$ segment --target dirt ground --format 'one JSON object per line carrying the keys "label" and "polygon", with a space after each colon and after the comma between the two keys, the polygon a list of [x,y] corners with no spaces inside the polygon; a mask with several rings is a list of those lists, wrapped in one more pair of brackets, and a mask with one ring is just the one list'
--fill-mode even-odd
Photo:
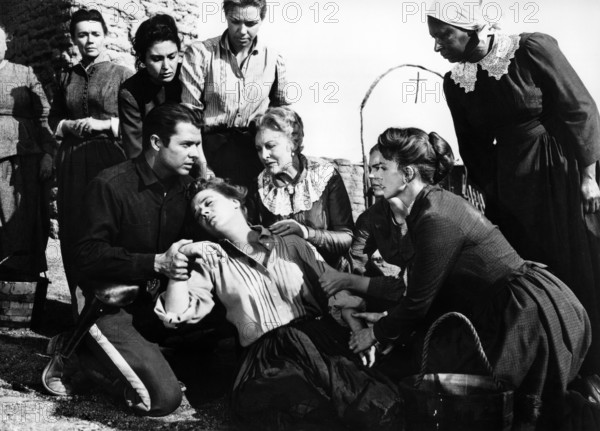
{"label": "dirt ground", "polygon": [[44,353],[50,337],[70,327],[70,309],[68,303],[69,294],[64,277],[58,242],[50,240],[47,251],[49,270],[48,276],[51,281],[40,327],[34,330],[27,328],[0,328],[0,430],[162,430],[240,430],[231,423],[227,405],[227,391],[234,369],[235,357],[233,340],[229,339],[221,341],[215,352],[184,359],[174,356],[170,361],[176,373],[186,387],[184,401],[175,413],[163,418],[143,418],[135,416],[113,402],[102,393],[92,387],[84,387],[84,393],[67,397],[53,397],[44,393],[40,380],[42,371],[49,358]]}

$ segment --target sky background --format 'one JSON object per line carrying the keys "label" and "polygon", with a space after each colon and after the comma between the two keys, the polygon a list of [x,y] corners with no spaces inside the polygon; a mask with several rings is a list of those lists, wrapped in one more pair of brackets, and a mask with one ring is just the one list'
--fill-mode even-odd
{"label": "sky background", "polygon": [[[424,11],[428,3],[420,1],[374,0],[367,2],[355,0],[320,1],[306,0],[290,1],[269,1],[269,10],[259,34],[269,44],[279,49],[286,61],[289,81],[288,94],[296,100],[293,107],[301,116],[305,125],[305,153],[310,155],[343,158],[356,162],[361,160],[360,105],[373,81],[390,68],[405,64],[419,65],[443,75],[452,66],[433,50],[433,39],[429,36]],[[543,32],[553,35],[598,104],[600,100],[600,52],[598,30],[600,23],[600,0],[546,0],[530,1],[484,1],[484,10],[491,20],[498,23],[504,33]],[[410,67],[403,67],[387,75],[374,90],[364,109],[364,143],[367,151],[375,142],[380,132],[391,126],[414,126],[439,133],[455,147],[456,141],[449,112],[443,94],[441,79],[435,74]],[[205,39],[222,33],[226,26],[219,1],[211,2],[204,1],[198,29],[199,39]],[[415,81],[418,70],[421,81],[419,98],[415,104]]]}

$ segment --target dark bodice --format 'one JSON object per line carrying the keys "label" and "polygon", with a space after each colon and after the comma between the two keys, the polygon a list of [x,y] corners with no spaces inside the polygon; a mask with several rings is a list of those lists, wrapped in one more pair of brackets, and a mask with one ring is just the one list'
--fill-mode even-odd
{"label": "dark bodice", "polygon": [[[540,124],[561,143],[562,150],[568,158],[577,159],[581,166],[587,166],[600,159],[600,119],[595,102],[574,70],[559,48],[555,39],[543,33],[520,34],[519,46],[509,64],[507,73],[496,79],[479,66],[474,91],[466,92],[453,81],[449,72],[444,78],[444,89],[447,101],[453,117],[461,155],[476,182],[483,188],[496,181],[494,177],[496,166],[508,166],[508,170],[519,171],[519,160],[527,156],[519,152],[531,151],[524,147],[531,130]],[[494,138],[498,144],[494,146]]]}
{"label": "dark bodice", "polygon": [[351,249],[351,255],[353,266],[353,272],[363,275],[365,271],[365,266],[369,257],[377,250],[385,262],[402,268],[406,265],[407,261],[411,256],[404,253],[407,248],[401,249],[401,242],[407,240],[406,229],[406,225],[396,223],[393,219],[393,215],[388,201],[384,199],[380,199],[364,211],[358,218],[356,222],[355,233]]}
{"label": "dark bodice", "polygon": [[133,158],[139,155],[142,151],[142,126],[143,120],[148,113],[155,107],[166,102],[180,102],[181,98],[181,84],[179,80],[179,69],[175,78],[170,82],[164,85],[159,85],[154,83],[149,76],[146,69],[140,69],[137,73],[125,81],[120,88],[118,103],[121,133],[123,146],[128,158]]}
{"label": "dark bodice", "polygon": [[[409,233],[414,249],[414,257],[410,269],[407,293],[385,319],[380,320],[375,327],[375,334],[378,340],[392,339],[402,335],[408,335],[427,315],[439,295],[448,296],[449,292],[444,290],[452,289],[452,293],[475,305],[481,300],[485,300],[493,295],[504,286],[510,275],[518,271],[525,263],[509,244],[496,226],[492,225],[482,214],[461,197],[437,187],[428,186],[424,189],[416,199],[407,220]],[[453,301],[461,301],[455,297]]]}
{"label": "dark bodice", "polygon": [[[87,70],[80,64],[75,65],[61,75],[58,92],[53,102],[49,119],[51,127],[55,129],[59,122],[64,119],[77,119],[91,117],[96,119],[105,120],[118,117],[118,96],[119,88],[124,81],[132,75],[132,70],[109,61],[100,61],[89,66]],[[105,135],[110,136],[106,131],[93,136]]]}
{"label": "dark bodice", "polygon": [[[316,247],[327,263],[335,267],[339,265],[341,259],[348,251],[351,245],[354,225],[352,217],[352,211],[348,194],[340,174],[335,169],[319,197],[314,201],[308,210],[294,211],[287,216],[277,215],[270,211],[264,204],[258,192],[255,200],[258,210],[258,222],[266,227],[278,221],[291,218],[310,228],[308,241]],[[325,169],[324,161],[309,161],[303,157],[304,168],[297,183],[305,180],[307,176]],[[287,187],[279,189],[281,193],[287,193],[292,201],[295,193],[300,193],[301,187],[290,195]],[[292,189],[297,189],[294,184]]]}

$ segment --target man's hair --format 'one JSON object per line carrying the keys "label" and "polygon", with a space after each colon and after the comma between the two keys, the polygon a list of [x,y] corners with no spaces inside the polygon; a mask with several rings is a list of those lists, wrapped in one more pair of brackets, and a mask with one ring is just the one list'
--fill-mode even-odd
{"label": "man's hair", "polygon": [[239,7],[243,8],[248,6],[253,7],[257,7],[260,12],[260,17],[262,21],[265,18],[267,9],[267,4],[266,0],[223,0],[223,7],[225,15],[231,12],[234,8]]}
{"label": "man's hair", "polygon": [[150,148],[150,137],[155,134],[160,138],[165,146],[168,146],[170,139],[175,133],[176,126],[180,123],[188,123],[193,125],[200,129],[202,121],[200,111],[187,104],[179,103],[165,103],[154,108],[147,114],[143,121],[143,150]]}
{"label": "man's hair", "polygon": [[70,25],[70,33],[73,38],[75,38],[75,28],[77,23],[85,21],[92,21],[99,22],[103,29],[105,36],[108,32],[108,28],[104,19],[102,15],[98,10],[94,9],[87,9],[83,8],[74,12],[71,18]]}

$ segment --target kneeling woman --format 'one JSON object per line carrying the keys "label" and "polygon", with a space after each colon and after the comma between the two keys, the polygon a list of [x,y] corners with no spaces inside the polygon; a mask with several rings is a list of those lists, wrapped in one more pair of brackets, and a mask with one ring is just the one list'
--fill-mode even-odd
{"label": "kneeling woman", "polygon": [[[498,376],[516,387],[516,413],[522,408],[535,418],[541,407],[542,420],[556,423],[567,384],[575,378],[590,344],[590,325],[584,309],[568,287],[538,264],[525,261],[515,252],[498,229],[464,199],[432,184],[452,167],[454,159],[449,145],[435,133],[428,134],[418,129],[388,129],[378,138],[383,159],[382,186],[386,200],[400,199],[409,210],[407,218],[408,230],[414,249],[414,257],[410,267],[407,295],[371,328],[358,331],[351,339],[350,347],[359,352],[378,342],[406,342],[413,332],[420,333],[440,314],[450,311],[459,311],[466,315],[478,330],[484,348]],[[474,351],[472,342],[463,345],[462,331],[458,328],[437,338],[438,367],[435,371],[458,372],[474,372],[468,352]],[[386,281],[374,278],[368,282],[374,284]]]}
{"label": "kneeling woman", "polygon": [[[218,179],[200,180],[191,186],[192,206],[196,221],[209,233],[220,240],[224,257],[211,266],[196,260],[189,281],[170,281],[167,291],[158,299],[155,311],[167,326],[199,322],[214,306],[213,295],[217,296],[227,309],[227,319],[236,326],[243,352],[243,359],[233,387],[232,404],[235,415],[246,424],[253,424],[260,428],[282,429],[286,423],[299,420],[313,422],[328,421],[337,416],[346,424],[357,429],[391,429],[398,426],[398,401],[396,389],[389,381],[376,372],[364,367],[348,347],[348,331],[326,314],[327,300],[317,280],[329,267],[307,242],[295,235],[283,236],[275,235],[263,228],[250,228],[246,221],[243,207],[245,192]],[[187,255],[206,258],[214,245],[195,243],[180,250]]]}
{"label": "kneeling woman", "polygon": [[325,160],[316,158],[308,158],[302,154],[304,134],[304,126],[299,114],[286,107],[273,107],[255,118],[256,134],[255,142],[259,157],[265,168],[259,175],[257,181],[258,191],[256,199],[259,224],[266,226],[274,233],[282,236],[297,235],[315,246],[326,262],[337,269],[345,267],[345,257],[352,243],[354,225],[350,200],[341,176],[333,164]]}

